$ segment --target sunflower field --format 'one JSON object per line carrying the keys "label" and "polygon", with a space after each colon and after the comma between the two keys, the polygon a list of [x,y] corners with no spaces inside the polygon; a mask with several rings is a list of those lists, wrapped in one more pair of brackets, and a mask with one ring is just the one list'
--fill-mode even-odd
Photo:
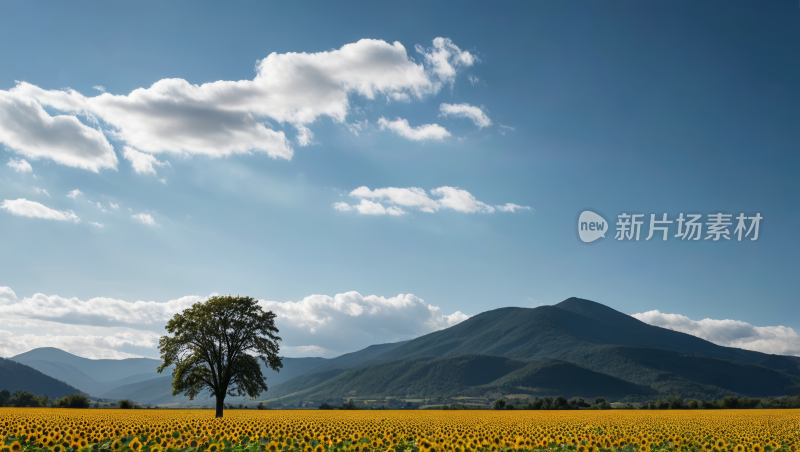
{"label": "sunflower field", "polygon": [[313,410],[228,411],[222,419],[215,419],[211,410],[85,410],[18,408],[0,408],[0,452],[112,452],[220,452],[492,452],[521,451],[624,452],[662,451],[667,452],[796,452],[800,436],[800,410],[626,411],[382,411],[321,411]]}

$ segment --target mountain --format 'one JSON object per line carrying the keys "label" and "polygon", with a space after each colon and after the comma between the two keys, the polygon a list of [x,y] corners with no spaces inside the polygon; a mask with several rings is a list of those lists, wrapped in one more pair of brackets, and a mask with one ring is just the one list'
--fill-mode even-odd
{"label": "mountain", "polygon": [[345,354],[328,360],[323,364],[313,369],[313,373],[328,371],[335,369],[348,369],[356,367],[360,365],[399,347],[407,343],[409,341],[403,341],[399,342],[371,345],[361,350]]}
{"label": "mountain", "polygon": [[374,398],[395,397],[431,398],[435,397],[478,396],[499,391],[510,393],[526,392],[543,396],[563,395],[567,397],[580,396],[584,397],[642,395],[656,394],[655,390],[583,368],[574,364],[555,360],[542,360],[529,362],[488,355],[468,355],[426,360],[403,360],[352,369],[313,387],[286,396],[285,401],[300,399],[307,400],[325,400],[358,397]]}
{"label": "mountain", "polygon": [[63,382],[46,375],[39,371],[33,368],[8,359],[0,358],[0,390],[7,389],[12,393],[16,391],[27,391],[39,396],[47,395],[51,398],[59,398],[74,394],[80,393],[81,391]]}
{"label": "mountain", "polygon": [[[632,317],[595,302],[577,298],[570,298],[556,305],[533,308],[503,308],[481,313],[455,326],[414,339],[361,363],[358,371],[359,381],[378,380],[387,376],[384,364],[412,363],[419,366],[436,366],[439,358],[485,355],[544,365],[542,360],[557,360],[579,366],[581,370],[573,369],[577,374],[590,371],[630,383],[664,395],[680,394],[687,397],[714,398],[729,395],[744,395],[755,397],[800,393],[800,358],[774,355],[720,346],[690,335],[646,324]],[[271,397],[295,394],[331,393],[326,382],[349,382],[357,376],[353,371],[331,370],[326,372],[316,371],[276,386]],[[519,381],[518,387],[532,387],[518,376],[509,376],[506,380],[491,383],[511,385]],[[595,381],[604,381],[605,396],[620,392],[611,380],[602,380],[595,374]],[[630,391],[631,396],[646,395],[647,391]],[[419,387],[434,388],[436,383],[423,383]]]}
{"label": "mountain", "polygon": [[720,346],[691,335],[647,324],[596,302],[578,298],[570,298],[556,305],[533,308],[502,308],[482,313],[452,327],[422,336],[376,358],[371,363],[404,359],[425,358],[469,354],[485,354],[503,356],[519,359],[531,359],[558,355],[577,346],[620,345],[672,351],[682,353],[697,353],[710,357],[758,364],[775,362],[779,369],[800,376],[800,359],[793,357],[779,357],[758,352]]}
{"label": "mountain", "polygon": [[345,372],[349,369],[355,368],[405,344],[407,341],[402,342],[372,345],[364,349],[346,354],[329,360],[323,364],[302,375],[272,387],[269,393],[269,398],[274,398],[283,396],[312,387],[331,379]]}

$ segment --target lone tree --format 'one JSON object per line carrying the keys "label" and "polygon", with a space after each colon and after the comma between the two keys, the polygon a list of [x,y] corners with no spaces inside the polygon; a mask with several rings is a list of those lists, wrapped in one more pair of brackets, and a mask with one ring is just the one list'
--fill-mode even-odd
{"label": "lone tree", "polygon": [[200,392],[207,391],[216,398],[216,417],[223,417],[224,401],[226,396],[248,396],[253,398],[268,390],[259,359],[268,367],[276,371],[282,367],[282,361],[278,354],[280,337],[274,323],[276,315],[270,311],[264,311],[252,297],[215,296],[202,303],[198,303],[176,315],[168,322],[166,329],[172,336],[160,337],[159,348],[163,364],[156,370],[160,373],[174,364],[173,396],[183,393],[193,400]]}

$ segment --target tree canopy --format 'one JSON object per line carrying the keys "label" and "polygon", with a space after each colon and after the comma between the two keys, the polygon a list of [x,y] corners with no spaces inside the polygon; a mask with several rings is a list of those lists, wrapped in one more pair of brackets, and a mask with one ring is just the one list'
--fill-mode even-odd
{"label": "tree canopy", "polygon": [[176,315],[168,322],[166,329],[171,336],[162,336],[159,343],[162,364],[158,369],[159,373],[173,365],[173,395],[184,393],[192,400],[200,393],[206,391],[216,398],[216,417],[223,417],[224,400],[226,396],[247,396],[254,398],[268,389],[259,360],[267,367],[277,371],[282,367],[282,360],[278,355],[280,338],[274,322],[276,315],[270,311],[264,311],[252,297],[214,296],[203,302],[196,303],[190,308]]}

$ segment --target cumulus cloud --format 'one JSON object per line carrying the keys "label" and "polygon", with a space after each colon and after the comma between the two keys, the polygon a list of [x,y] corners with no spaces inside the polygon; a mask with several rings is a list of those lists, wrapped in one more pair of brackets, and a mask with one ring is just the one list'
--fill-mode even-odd
{"label": "cumulus cloud", "polygon": [[0,354],[10,357],[41,347],[55,347],[80,356],[91,359],[123,359],[143,356],[139,354],[133,354],[118,349],[130,346],[144,348],[152,348],[157,346],[159,335],[155,333],[145,334],[138,332],[117,333],[103,336],[91,335],[59,335],[47,334],[43,335],[25,334],[17,334],[0,328]]}
{"label": "cumulus cloud", "polygon": [[742,321],[726,319],[725,320],[707,319],[696,321],[679,314],[667,314],[655,310],[647,312],[634,314],[632,316],[646,323],[690,334],[720,345],[739,348],[773,354],[794,355],[800,356],[800,336],[791,328],[783,326],[774,326],[758,327]]}
{"label": "cumulus cloud", "polygon": [[7,148],[32,159],[48,158],[60,164],[72,167],[86,169],[97,173],[102,168],[115,169],[118,161],[112,146],[101,132],[83,124],[76,117],[64,115],[50,116],[36,100],[28,95],[15,92],[16,88],[11,91],[0,91],[0,140]]}
{"label": "cumulus cloud", "polygon": [[68,197],[75,199],[77,198],[77,196],[84,194],[78,189],[74,189],[67,194],[67,198]]}
{"label": "cumulus cloud", "polygon": [[17,216],[46,219],[60,221],[72,221],[79,224],[80,219],[72,210],[60,211],[49,208],[37,202],[22,198],[14,200],[4,200],[0,205],[0,209],[5,209],[10,213]]}
{"label": "cumulus cloud", "polygon": [[150,214],[146,213],[138,213],[140,214],[131,215],[132,218],[137,221],[141,223],[149,226],[153,226],[156,225],[154,218]]}
{"label": "cumulus cloud", "polygon": [[425,124],[412,128],[406,119],[397,118],[395,121],[389,121],[382,116],[378,121],[381,130],[389,129],[402,137],[412,141],[441,140],[451,135],[445,128],[435,124]]}
{"label": "cumulus cloud", "polygon": [[292,339],[286,343],[295,346],[323,346],[327,349],[341,353],[362,348],[367,344],[391,342],[409,339],[454,325],[469,317],[459,311],[446,315],[440,308],[425,303],[422,299],[410,294],[403,294],[388,298],[373,295],[364,296],[355,291],[332,296],[322,295],[311,295],[297,302],[260,301],[261,305],[277,314],[276,323],[284,337]]}
{"label": "cumulus cloud", "polygon": [[442,103],[440,106],[440,116],[445,116],[460,117],[470,119],[477,127],[482,128],[490,126],[492,123],[488,116],[484,112],[481,108],[466,103],[456,104],[452,104]]}
{"label": "cumulus cloud", "polygon": [[101,92],[105,92],[106,90],[104,86],[100,85],[96,85],[92,87],[94,89]]}
{"label": "cumulus cloud", "polygon": [[[208,297],[189,296],[165,302],[145,301],[128,302],[116,299],[99,297],[85,301],[53,295],[37,294],[19,299],[9,287],[0,287],[0,314],[5,322],[0,333],[0,355],[11,356],[37,347],[52,346],[86,357],[123,357],[126,349],[136,348],[140,355],[156,356],[155,347],[166,323],[173,315]],[[334,295],[311,295],[297,302],[259,301],[260,306],[277,314],[276,323],[283,339],[282,350],[285,355],[304,356],[335,355],[361,349],[368,345],[409,339],[457,324],[469,317],[458,311],[448,314],[412,294],[401,294],[394,297],[364,296],[355,291]],[[30,331],[48,331],[48,334],[36,335]]]}
{"label": "cumulus cloud", "polygon": [[152,155],[140,152],[126,145],[123,149],[123,157],[131,162],[131,164],[135,172],[139,174],[147,174],[156,175],[155,166],[171,166],[167,160],[163,162],[158,160]]}
{"label": "cumulus cloud", "polygon": [[38,187],[33,187],[35,192],[38,194],[42,193],[49,197],[51,197],[50,196],[46,189],[45,189]]}
{"label": "cumulus cloud", "polygon": [[438,202],[430,199],[423,189],[414,187],[408,188],[399,188],[391,187],[372,190],[365,186],[362,186],[352,191],[349,196],[365,199],[374,199],[383,200],[399,206],[414,208],[422,211],[431,213],[440,208]]}
{"label": "cumulus cloud", "polygon": [[90,222],[89,224],[93,226],[101,229],[105,227],[105,225],[97,222]]}
{"label": "cumulus cloud", "polygon": [[12,157],[6,165],[14,170],[14,171],[22,173],[27,173],[32,172],[32,168],[30,164],[26,160],[22,159],[16,159]]}
{"label": "cumulus cloud", "polygon": [[[384,214],[399,215],[406,213],[400,207],[410,208],[429,213],[433,213],[440,209],[450,209],[464,213],[492,213],[496,210],[503,212],[514,212],[518,210],[532,210],[527,206],[521,206],[511,203],[499,206],[492,206],[477,200],[472,194],[465,190],[447,186],[436,188],[430,191],[431,195],[439,197],[439,199],[430,198],[425,190],[416,187],[404,188],[389,187],[372,190],[364,185],[350,192],[349,196],[362,199],[358,205],[351,205],[344,202],[338,202],[332,205],[337,210],[345,212],[354,211],[363,214],[380,215]],[[381,203],[390,204],[388,208]],[[393,207],[398,210],[392,212]]]}
{"label": "cumulus cloud", "polygon": [[[217,157],[240,153],[262,152],[275,159],[291,159],[294,151],[284,131],[272,129],[265,120],[270,119],[293,126],[297,130],[296,141],[301,147],[310,144],[314,133],[306,126],[323,116],[343,124],[350,109],[350,96],[358,95],[371,100],[379,95],[393,100],[408,101],[437,93],[443,84],[452,83],[459,69],[473,65],[476,60],[470,52],[461,50],[449,39],[436,37],[431,48],[416,47],[423,57],[423,63],[414,62],[400,42],[365,39],[326,52],[271,54],[257,62],[254,80],[222,81],[196,85],[181,79],[162,79],[147,88],[139,88],[126,95],[101,94],[88,97],[74,90],[45,90],[25,82],[2,94],[7,102],[29,110],[37,119],[33,124],[57,122],[62,129],[82,132],[84,146],[72,146],[77,140],[64,140],[66,132],[49,141],[69,150],[84,149],[81,158],[58,157],[69,152],[52,150],[45,152],[20,138],[34,136],[38,143],[44,126],[31,126],[2,139],[20,152],[53,158],[61,163],[90,168],[116,167],[116,157],[101,132],[82,125],[74,116],[48,117],[40,105],[45,105],[60,111],[85,116],[90,122],[97,118],[112,129],[107,132],[140,153],[202,154]],[[395,121],[397,131],[418,140],[446,136],[446,130],[434,124],[412,129]]]}
{"label": "cumulus cloud", "polygon": [[493,207],[479,201],[471,194],[465,190],[461,190],[456,187],[449,187],[445,186],[430,190],[433,195],[442,197],[438,202],[444,207],[450,208],[459,212],[470,213],[480,212],[491,213],[495,210]]}

